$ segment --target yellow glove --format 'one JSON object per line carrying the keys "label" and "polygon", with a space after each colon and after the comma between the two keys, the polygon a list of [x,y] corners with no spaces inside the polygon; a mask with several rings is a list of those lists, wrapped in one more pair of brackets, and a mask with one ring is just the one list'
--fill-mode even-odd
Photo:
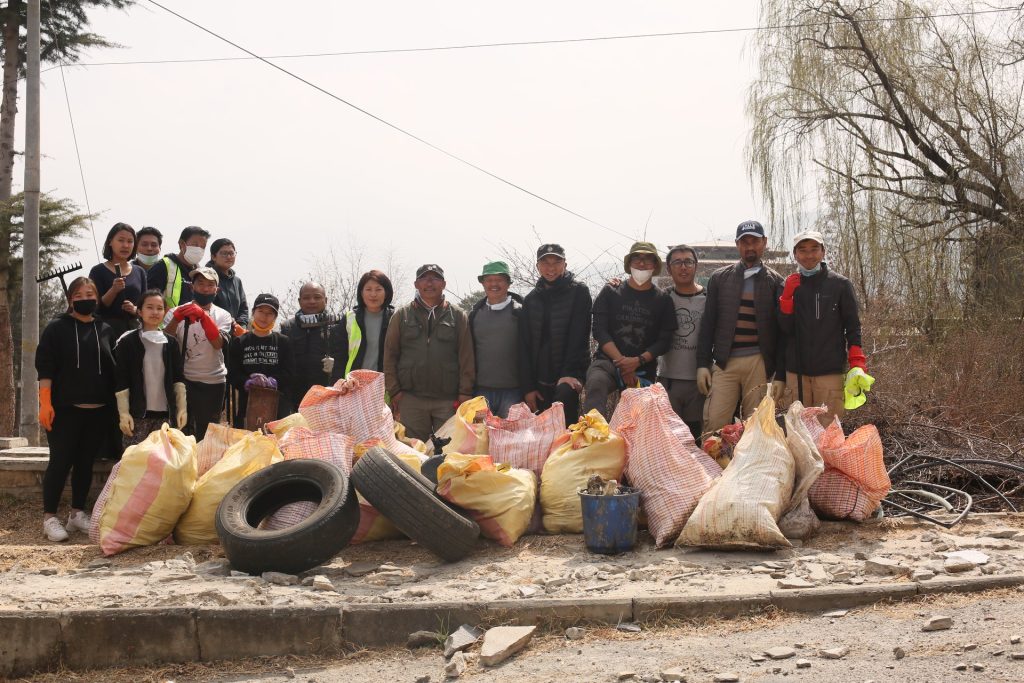
{"label": "yellow glove", "polygon": [[844,385],[844,408],[847,410],[853,410],[863,405],[866,401],[865,393],[870,390],[875,380],[873,377],[865,373],[863,369],[858,367],[853,367],[848,371]]}
{"label": "yellow glove", "polygon": [[115,395],[119,417],[119,428],[124,435],[131,437],[134,431],[134,422],[130,413],[129,402],[129,389],[125,389],[115,393]]}
{"label": "yellow glove", "polygon": [[173,385],[175,396],[177,429],[183,429],[187,423],[188,416],[187,411],[186,388],[184,383],[178,382]]}

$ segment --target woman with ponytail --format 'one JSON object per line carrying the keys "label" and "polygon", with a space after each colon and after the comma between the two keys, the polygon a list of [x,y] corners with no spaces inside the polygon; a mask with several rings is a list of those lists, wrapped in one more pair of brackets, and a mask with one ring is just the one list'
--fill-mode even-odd
{"label": "woman with ponytail", "polygon": [[[39,381],[40,424],[48,431],[49,462],[43,478],[43,530],[46,537],[55,542],[68,540],[68,531],[78,530],[87,533],[90,525],[89,515],[84,510],[93,476],[92,469],[94,459],[106,445],[111,428],[116,422],[114,410],[115,369],[111,328],[94,316],[99,302],[97,287],[91,278],[79,277],[70,284],[67,291],[68,311],[49,323],[42,333],[36,353],[35,364]],[[71,477],[71,512],[65,529],[57,517],[58,507],[69,473]]]}

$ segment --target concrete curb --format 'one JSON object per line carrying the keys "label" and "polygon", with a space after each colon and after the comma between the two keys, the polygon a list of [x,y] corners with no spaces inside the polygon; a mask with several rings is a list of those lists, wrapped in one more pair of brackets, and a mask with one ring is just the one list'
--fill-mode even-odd
{"label": "concrete curb", "polygon": [[477,603],[358,604],[341,607],[266,607],[166,608],[44,611],[0,610],[0,677],[21,676],[65,667],[74,670],[148,664],[239,659],[257,656],[327,654],[340,651],[344,646],[376,647],[404,644],[409,633],[419,630],[449,631],[461,624],[539,624],[550,627],[577,624],[613,624],[632,621],[657,625],[665,619],[734,617],[771,606],[788,611],[816,612],[942,593],[966,593],[1024,585],[1024,574],[1007,575],[941,579],[925,582],[862,586],[826,586],[814,589],[725,595],[691,595],[626,598],[530,599]]}

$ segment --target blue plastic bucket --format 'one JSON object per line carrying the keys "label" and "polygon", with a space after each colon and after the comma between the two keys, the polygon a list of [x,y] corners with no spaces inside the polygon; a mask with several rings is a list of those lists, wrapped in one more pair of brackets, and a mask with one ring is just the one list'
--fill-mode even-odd
{"label": "blue plastic bucket", "polygon": [[589,551],[602,554],[613,554],[630,551],[635,546],[637,535],[637,522],[640,492],[630,487],[622,487],[623,494],[615,495],[594,495],[579,491],[581,501],[585,544]]}

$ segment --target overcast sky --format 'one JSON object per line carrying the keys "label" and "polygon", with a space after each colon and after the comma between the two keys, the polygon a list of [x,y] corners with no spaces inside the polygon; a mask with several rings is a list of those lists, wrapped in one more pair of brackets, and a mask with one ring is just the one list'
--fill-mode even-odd
{"label": "overcast sky", "polygon": [[[98,242],[114,222],[157,226],[173,243],[183,226],[195,224],[235,241],[249,301],[262,289],[282,293],[310,270],[311,260],[332,247],[343,257],[351,243],[364,245],[367,267],[384,265],[391,251],[409,272],[425,261],[443,265],[453,295],[469,294],[484,262],[499,257],[498,244],[531,253],[541,240],[563,243],[577,271],[592,260],[618,262],[633,237],[645,236],[658,246],[730,236],[738,222],[760,215],[742,157],[748,133],[744,96],[754,74],[749,31],[596,42],[274,60],[304,78],[386,120],[508,180],[610,228],[605,230],[480,173],[257,61],[72,67],[64,70],[87,186]],[[165,0],[170,8],[261,55],[389,49],[749,27],[757,24],[757,3],[607,2],[267,2],[263,0]],[[125,48],[91,51],[83,63],[243,56],[238,50],[142,0],[128,12],[93,12],[91,29]],[[86,206],[59,68],[42,74],[42,188]],[[89,234],[74,256],[89,267],[98,260]],[[24,124],[18,121],[18,148],[23,144]],[[23,171],[19,162],[14,178],[20,187]]]}

